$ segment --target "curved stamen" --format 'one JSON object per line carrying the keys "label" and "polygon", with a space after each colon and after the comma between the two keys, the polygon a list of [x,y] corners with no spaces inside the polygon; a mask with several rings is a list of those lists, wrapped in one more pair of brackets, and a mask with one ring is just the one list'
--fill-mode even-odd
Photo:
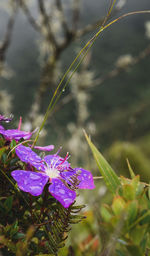
{"label": "curved stamen", "polygon": [[68,151],[64,159],[59,161],[61,161],[61,162],[58,166],[63,164],[67,159],[68,161],[68,157],[69,153]]}

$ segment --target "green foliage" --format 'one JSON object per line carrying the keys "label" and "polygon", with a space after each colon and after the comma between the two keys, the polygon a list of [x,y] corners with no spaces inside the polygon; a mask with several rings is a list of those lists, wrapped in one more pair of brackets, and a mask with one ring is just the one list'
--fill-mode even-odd
{"label": "green foliage", "polygon": [[[132,256],[136,255],[141,256],[148,255],[150,239],[150,210],[149,189],[149,185],[141,182],[139,175],[135,176],[132,169],[131,171],[131,165],[128,165],[133,178],[129,179],[122,176],[119,178],[119,183],[115,191],[113,191],[114,196],[112,201],[109,206],[106,204],[102,205],[100,210],[102,219],[101,225],[102,225],[107,234],[107,238],[109,238],[109,242],[104,242],[101,255],[128,255]],[[86,137],[91,148],[95,159],[101,171],[101,166],[103,166],[103,170],[109,170],[107,174],[109,178],[106,180],[105,176],[106,174],[105,172],[101,172],[105,182],[109,189],[111,182],[111,175],[112,169],[108,168],[108,164],[101,155],[96,148],[92,143],[87,136]]]}

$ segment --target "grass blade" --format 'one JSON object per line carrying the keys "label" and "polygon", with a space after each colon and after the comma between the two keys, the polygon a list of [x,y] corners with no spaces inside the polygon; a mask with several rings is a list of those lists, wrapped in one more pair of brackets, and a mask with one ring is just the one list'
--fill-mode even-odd
{"label": "grass blade", "polygon": [[119,179],[115,172],[114,171],[102,155],[91,141],[89,137],[87,136],[86,132],[84,132],[86,139],[89,145],[94,157],[96,161],[101,174],[103,177],[107,187],[113,193],[115,193],[118,188],[121,184]]}

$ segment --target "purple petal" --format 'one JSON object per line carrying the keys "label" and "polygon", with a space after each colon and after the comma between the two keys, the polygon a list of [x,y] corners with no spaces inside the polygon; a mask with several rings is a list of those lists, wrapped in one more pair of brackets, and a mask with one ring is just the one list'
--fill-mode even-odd
{"label": "purple petal", "polygon": [[95,187],[92,174],[88,171],[81,168],[75,168],[69,171],[63,172],[62,171],[61,176],[67,183],[71,185],[71,182],[68,180],[72,179],[72,177],[76,175],[78,180],[80,181],[79,185],[77,187],[80,189],[94,189]]}
{"label": "purple petal", "polygon": [[[43,151],[52,151],[54,149],[54,145],[49,145],[47,146],[42,146],[44,147],[40,146],[34,146],[34,149],[37,149]],[[31,145],[30,144],[30,146],[31,146]]]}
{"label": "purple petal", "polygon": [[9,130],[0,130],[0,133],[4,136],[6,140],[10,141],[14,139],[14,140],[19,141],[21,139],[26,139],[24,140],[30,139],[31,135],[32,137],[33,132],[19,131],[21,130],[15,129],[9,129],[11,130],[7,129]]}
{"label": "purple petal", "polygon": [[44,171],[46,167],[41,158],[34,152],[33,152],[31,148],[21,145],[19,145],[16,149],[16,153],[18,157],[19,157],[21,161],[25,162],[33,166],[37,169],[43,171]]}
{"label": "purple petal", "polygon": [[74,201],[76,197],[76,195],[75,191],[70,190],[69,188],[64,185],[62,181],[56,178],[57,179],[52,179],[52,183],[49,187],[49,191],[52,195],[55,198],[66,208],[68,208]]}
{"label": "purple petal", "polygon": [[0,125],[0,130],[5,130],[4,127]]}
{"label": "purple petal", "polygon": [[19,188],[25,192],[29,192],[31,195],[36,196],[40,196],[38,195],[42,194],[44,187],[48,181],[49,177],[45,175],[45,174],[28,171],[20,170],[16,170],[11,173],[11,174],[13,178],[14,178],[17,183]]}
{"label": "purple petal", "polygon": [[0,115],[0,123],[2,121],[6,122],[10,122],[11,121],[13,117],[10,116],[10,118],[8,118],[2,115]]}
{"label": "purple petal", "polygon": [[78,179],[80,182],[80,184],[78,186],[79,189],[94,189],[95,187],[92,174],[91,173],[91,172],[81,168],[74,168],[74,170],[77,174],[78,172],[80,173],[78,177]]}
{"label": "purple petal", "polygon": [[71,185],[71,182],[70,181],[72,177],[76,175],[76,171],[75,173],[74,169],[71,169],[68,171],[69,170],[61,172],[60,174],[62,178],[63,179],[69,184]]}
{"label": "purple petal", "polygon": [[44,157],[44,160],[50,167],[55,168],[61,171],[68,169],[70,167],[70,163],[69,165],[68,161],[61,157],[57,155],[48,155]]}

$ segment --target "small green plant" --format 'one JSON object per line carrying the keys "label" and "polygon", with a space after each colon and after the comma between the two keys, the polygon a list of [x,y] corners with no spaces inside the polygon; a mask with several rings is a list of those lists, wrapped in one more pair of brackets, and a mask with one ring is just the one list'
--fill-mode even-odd
{"label": "small green plant", "polygon": [[112,202],[109,204],[103,204],[100,209],[102,220],[100,224],[106,232],[107,242],[101,238],[103,242],[103,246],[101,252],[101,256],[106,255],[116,255],[120,256],[131,255],[143,256],[150,255],[150,248],[149,250],[150,242],[150,189],[149,184],[144,183],[140,181],[139,175],[135,175],[128,161],[128,165],[131,179],[126,178],[122,176],[118,177],[108,163],[94,145],[91,141],[85,133],[86,138],[91,149],[94,157],[96,161],[101,174],[104,179],[106,185],[112,194],[113,196]]}

